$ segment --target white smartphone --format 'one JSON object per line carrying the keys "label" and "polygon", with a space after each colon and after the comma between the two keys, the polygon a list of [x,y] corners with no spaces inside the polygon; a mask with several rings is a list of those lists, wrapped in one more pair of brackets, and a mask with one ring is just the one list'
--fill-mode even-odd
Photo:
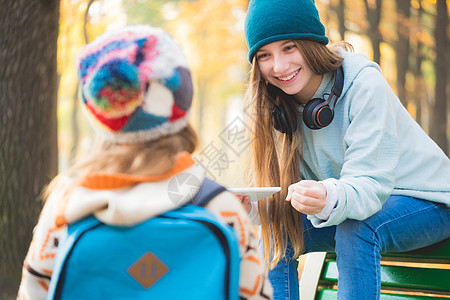
{"label": "white smartphone", "polygon": [[247,195],[249,199],[250,202],[255,202],[259,200],[263,199],[281,190],[281,187],[249,187],[245,188],[229,188],[227,189],[237,195]]}

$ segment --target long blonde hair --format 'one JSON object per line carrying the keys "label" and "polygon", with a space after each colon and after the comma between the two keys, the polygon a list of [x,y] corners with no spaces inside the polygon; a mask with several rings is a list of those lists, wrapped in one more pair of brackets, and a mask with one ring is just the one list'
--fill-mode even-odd
{"label": "long blonde hair", "polygon": [[[42,196],[44,201],[48,198],[51,193],[56,189],[62,188],[61,192],[64,197],[68,197],[73,189],[78,186],[85,176],[89,174],[98,172],[105,173],[118,173],[132,175],[141,175],[146,176],[163,174],[174,167],[176,160],[176,156],[181,152],[186,152],[193,153],[198,145],[198,136],[189,123],[185,128],[178,133],[162,137],[154,141],[149,141],[140,143],[124,144],[113,143],[105,141],[100,138],[89,155],[78,163],[70,167],[64,172],[55,177],[45,190]],[[70,184],[61,185],[64,178],[70,178]]]}
{"label": "long blonde hair", "polygon": [[[285,256],[288,238],[295,252],[292,257],[296,258],[304,252],[302,218],[300,213],[293,208],[290,203],[285,201],[289,185],[301,180],[300,166],[302,162],[301,153],[302,137],[300,131],[289,134],[282,134],[274,129],[272,113],[275,105],[282,105],[291,113],[289,118],[297,118],[291,121],[291,125],[295,121],[300,125],[301,115],[297,112],[299,104],[277,87],[273,93],[273,86],[267,85],[259,70],[256,58],[254,58],[250,78],[250,82],[246,96],[247,104],[251,111],[249,121],[252,135],[253,134],[251,146],[251,163],[247,173],[252,184],[259,186],[281,186],[281,192],[269,197],[265,200],[259,201],[258,205],[261,223],[264,257],[267,268],[272,268]],[[328,46],[310,40],[293,40],[310,68],[315,74],[322,75],[334,70],[340,66],[343,59],[338,53],[339,48],[352,51],[352,46],[346,42],[342,42]]]}

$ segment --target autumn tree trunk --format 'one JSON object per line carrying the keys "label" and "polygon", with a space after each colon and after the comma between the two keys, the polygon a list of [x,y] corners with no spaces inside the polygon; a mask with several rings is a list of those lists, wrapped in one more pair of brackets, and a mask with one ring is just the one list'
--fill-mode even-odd
{"label": "autumn tree trunk", "polygon": [[31,239],[32,231],[42,206],[38,198],[42,189],[57,172],[57,127],[56,110],[57,88],[57,61],[56,57],[59,15],[59,0],[36,0],[32,1],[22,0],[0,0],[0,172],[0,299],[14,299],[21,276],[22,264]]}
{"label": "autumn tree trunk", "polygon": [[382,40],[381,32],[379,27],[381,19],[382,4],[382,0],[368,1],[370,0],[363,0],[366,8],[366,15],[369,22],[369,27],[367,33],[370,39],[372,44],[373,54],[373,60],[380,65],[381,55],[380,47]]}
{"label": "autumn tree trunk", "polygon": [[414,101],[416,108],[416,116],[415,120],[422,125],[422,107],[426,102],[425,100],[427,96],[426,89],[426,85],[424,81],[422,66],[424,60],[424,56],[423,51],[424,45],[421,38],[422,34],[420,34],[423,29],[423,20],[422,22],[423,14],[423,9],[421,1],[418,1],[419,9],[418,7],[417,12],[416,21],[414,22],[416,30],[415,31],[415,40],[416,40],[414,49],[415,57],[415,63],[413,71],[414,75]]}
{"label": "autumn tree trunk", "polygon": [[409,38],[410,28],[410,9],[411,7],[410,0],[396,0],[397,18],[397,29],[398,37],[396,45],[396,53],[397,75],[397,94],[399,98],[405,107],[407,106],[408,100],[405,87],[406,83],[406,75],[409,68],[409,62],[410,42]]}
{"label": "autumn tree trunk", "polygon": [[331,1],[328,8],[331,8],[326,11],[335,13],[337,18],[338,24],[338,31],[340,35],[340,39],[344,41],[345,39],[346,28],[345,21],[345,1],[343,0],[337,0],[337,3]]}
{"label": "autumn tree trunk", "polygon": [[339,2],[336,10],[338,18],[339,29],[340,37],[341,35],[341,40],[345,40],[346,27],[345,22],[345,1],[343,0],[339,0]]}
{"label": "autumn tree trunk", "polygon": [[447,55],[448,38],[447,34],[448,22],[448,10],[446,0],[437,0],[437,5],[436,9],[437,13],[435,27],[436,52],[435,71],[436,76],[435,97],[435,104],[433,109],[433,113],[431,127],[431,135],[436,142],[442,149],[448,155],[447,126],[447,102],[446,89],[448,68]]}

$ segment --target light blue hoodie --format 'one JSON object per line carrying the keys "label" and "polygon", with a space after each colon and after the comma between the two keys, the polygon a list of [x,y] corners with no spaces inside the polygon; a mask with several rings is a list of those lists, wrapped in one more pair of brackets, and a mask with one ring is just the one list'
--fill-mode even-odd
{"label": "light blue hoodie", "polygon": [[[302,178],[323,181],[334,186],[337,193],[337,201],[327,220],[320,219],[315,215],[309,217],[315,227],[336,225],[347,219],[364,220],[380,210],[383,203],[389,195],[403,195],[446,204],[450,208],[450,160],[414,120],[403,106],[384,78],[378,65],[362,54],[356,54],[342,51],[344,76],[344,84],[342,94],[334,107],[335,118],[328,127],[318,130],[312,130],[302,124],[304,162],[301,166]],[[323,77],[322,83],[314,97],[320,97],[331,90],[332,79],[330,75]]]}

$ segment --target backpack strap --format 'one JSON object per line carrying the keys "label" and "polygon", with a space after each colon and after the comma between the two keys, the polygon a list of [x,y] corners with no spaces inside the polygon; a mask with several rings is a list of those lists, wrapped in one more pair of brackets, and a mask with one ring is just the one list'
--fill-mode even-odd
{"label": "backpack strap", "polygon": [[187,204],[191,204],[204,207],[205,206],[216,196],[226,190],[226,188],[208,178],[205,177],[205,178],[198,192]]}

